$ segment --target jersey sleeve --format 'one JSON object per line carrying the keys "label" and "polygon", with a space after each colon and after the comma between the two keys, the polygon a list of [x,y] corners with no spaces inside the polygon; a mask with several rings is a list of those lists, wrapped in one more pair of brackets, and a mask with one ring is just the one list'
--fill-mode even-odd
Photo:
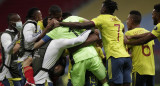
{"label": "jersey sleeve", "polygon": [[152,34],[158,38],[160,37],[160,23],[159,24],[158,23],[152,31]]}
{"label": "jersey sleeve", "polygon": [[[127,36],[131,36],[132,34],[132,32],[130,31],[128,31],[124,34]],[[133,46],[129,45],[126,45],[126,49],[131,48]],[[130,40],[129,39],[129,41],[130,41]]]}
{"label": "jersey sleeve", "polygon": [[71,16],[67,18],[62,21],[63,22],[80,22],[80,23],[84,22],[85,19],[81,17],[77,16]]}
{"label": "jersey sleeve", "polygon": [[23,30],[23,34],[26,42],[35,42],[38,37],[41,33],[41,31],[40,31],[36,33],[35,34],[35,29],[36,29],[35,25],[31,23],[29,23],[25,25]]}
{"label": "jersey sleeve", "polygon": [[102,21],[99,16],[95,18],[94,18],[91,20],[95,25],[97,28],[101,25],[101,21]]}

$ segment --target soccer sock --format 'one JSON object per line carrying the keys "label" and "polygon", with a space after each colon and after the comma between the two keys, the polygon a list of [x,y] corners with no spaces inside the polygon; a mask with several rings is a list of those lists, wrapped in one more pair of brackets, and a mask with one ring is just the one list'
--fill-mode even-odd
{"label": "soccer sock", "polygon": [[33,70],[31,66],[28,66],[24,67],[24,73],[26,80],[30,83],[35,84],[34,78],[33,75]]}
{"label": "soccer sock", "polygon": [[102,86],[109,86],[106,81]]}

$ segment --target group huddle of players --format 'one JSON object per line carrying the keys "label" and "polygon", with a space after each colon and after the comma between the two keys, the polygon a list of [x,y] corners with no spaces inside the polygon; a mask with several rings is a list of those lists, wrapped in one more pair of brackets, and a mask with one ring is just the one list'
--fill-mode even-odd
{"label": "group huddle of players", "polygon": [[[41,11],[37,8],[31,8],[28,12],[26,17],[26,21],[23,25],[20,16],[16,13],[10,13],[8,16],[8,27],[5,32],[2,33],[1,38],[1,42],[2,64],[0,67],[0,83],[3,83],[4,86],[57,86],[56,81],[57,83],[58,78],[64,74],[64,70],[66,65],[66,56],[70,55],[69,56],[69,61],[68,82],[67,86],[132,86],[155,86],[154,77],[155,79],[155,69],[154,56],[153,49],[154,43],[153,39],[160,38],[160,4],[155,5],[152,13],[152,17],[154,21],[155,28],[150,32],[144,28],[140,27],[141,17],[141,13],[136,10],[131,10],[128,16],[127,21],[127,25],[128,31],[124,33],[124,25],[117,17],[113,15],[116,9],[118,11],[117,2],[110,0],[106,0],[102,3],[101,14],[91,20],[90,20],[77,16],[73,16],[69,13],[63,13],[59,6],[54,5],[49,8],[49,16],[42,20],[42,16]],[[102,50],[103,46],[106,55],[104,57]],[[99,33],[101,34],[101,39],[99,38]]]}

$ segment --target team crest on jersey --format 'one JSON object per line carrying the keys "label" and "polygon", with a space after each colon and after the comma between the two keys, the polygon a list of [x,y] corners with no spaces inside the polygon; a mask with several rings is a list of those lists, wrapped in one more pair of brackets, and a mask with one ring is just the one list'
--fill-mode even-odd
{"label": "team crest on jersey", "polygon": [[153,29],[156,30],[158,29],[157,26]]}

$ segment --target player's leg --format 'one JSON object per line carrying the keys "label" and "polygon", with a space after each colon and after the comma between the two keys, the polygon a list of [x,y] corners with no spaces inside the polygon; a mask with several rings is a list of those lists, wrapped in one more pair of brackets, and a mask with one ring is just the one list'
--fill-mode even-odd
{"label": "player's leg", "polygon": [[73,86],[71,82],[71,79],[68,79],[68,81],[67,86]]}
{"label": "player's leg", "polygon": [[94,57],[90,59],[86,60],[88,61],[87,64],[87,70],[91,71],[98,79],[98,81],[99,79],[102,84],[102,86],[108,86],[106,76],[106,70],[101,60],[97,55],[96,57]]}
{"label": "player's leg", "polygon": [[85,86],[102,86],[96,77],[92,72],[88,71],[86,71],[85,78]]}
{"label": "player's leg", "polygon": [[24,74],[26,79],[28,83],[32,84],[36,84],[35,83],[33,75],[33,70],[32,66],[29,65],[32,63],[32,57],[28,57],[27,59],[23,61]]}
{"label": "player's leg", "polygon": [[25,77],[23,73],[23,71],[22,62],[18,62],[18,69],[21,76],[21,82],[22,86],[24,86],[26,81]]}
{"label": "player's leg", "polygon": [[147,77],[146,86],[155,86],[155,76],[148,75]]}
{"label": "player's leg", "polygon": [[36,84],[36,86],[53,86],[53,83],[51,82],[46,82],[43,84]]}
{"label": "player's leg", "polygon": [[107,77],[109,81],[109,85],[112,86],[119,86],[123,85],[123,66],[124,62],[123,59],[119,58],[115,58],[111,56],[112,57],[109,57],[106,63],[106,69],[108,72],[107,73]]}
{"label": "player's leg", "polygon": [[11,80],[11,77],[10,79],[6,79],[6,78],[1,82],[5,85],[3,86],[22,86],[20,80],[16,81]]}
{"label": "player's leg", "polygon": [[132,75],[133,79],[133,85],[131,86],[145,86],[146,82],[146,77],[143,75],[138,74],[140,73],[135,72],[132,74],[133,76]]}
{"label": "player's leg", "polygon": [[[4,86],[10,86],[11,83],[9,83],[9,80],[5,78],[2,82]],[[13,84],[13,83],[12,82],[12,84]]]}
{"label": "player's leg", "polygon": [[130,57],[126,58],[123,58],[125,62],[124,61],[123,72],[123,86],[130,86],[131,81],[131,77],[132,65],[132,61]]}
{"label": "player's leg", "polygon": [[70,72],[71,74],[71,81],[73,86],[84,86],[85,81],[85,77],[86,67],[85,69],[86,66],[84,61],[80,61],[80,62],[73,64],[72,69]]}
{"label": "player's leg", "polygon": [[14,86],[23,86],[21,83],[21,81],[13,81]]}

